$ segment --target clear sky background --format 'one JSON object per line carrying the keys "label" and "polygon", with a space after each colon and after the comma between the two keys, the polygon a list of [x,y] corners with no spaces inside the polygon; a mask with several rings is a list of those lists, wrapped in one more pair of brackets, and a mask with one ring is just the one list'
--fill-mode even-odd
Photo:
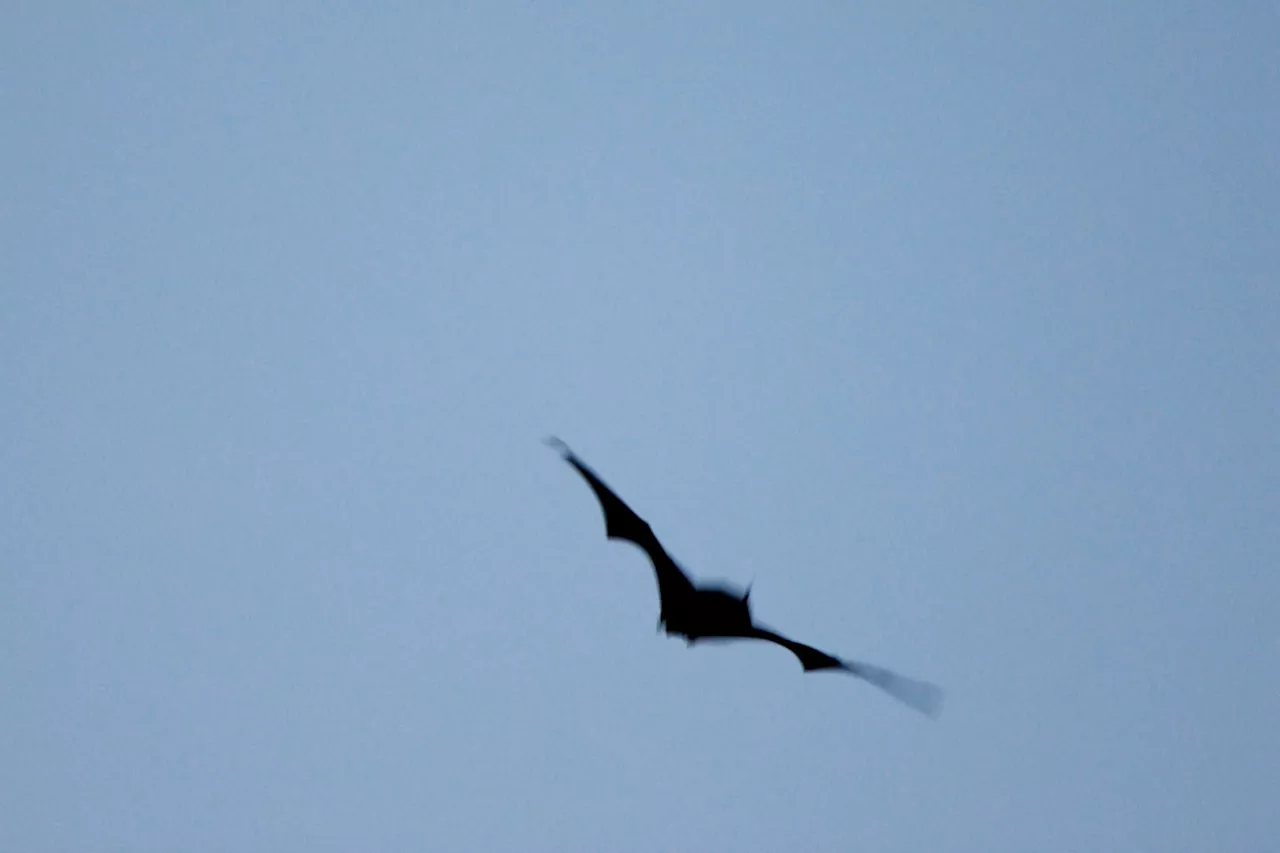
{"label": "clear sky background", "polygon": [[[998,851],[1267,851],[1280,831],[1280,12],[1274,3],[730,4],[6,4],[0,25],[0,851]],[[599,508],[582,481],[539,440],[560,434],[630,502],[697,578],[752,582],[756,616],[804,641],[944,685],[949,705],[934,723],[852,678],[803,674],[786,651],[756,643],[692,649],[657,634],[653,573],[638,550],[605,541]]]}

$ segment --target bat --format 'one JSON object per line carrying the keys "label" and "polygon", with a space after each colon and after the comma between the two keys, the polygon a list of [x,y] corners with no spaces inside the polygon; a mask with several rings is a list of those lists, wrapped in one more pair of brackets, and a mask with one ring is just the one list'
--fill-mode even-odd
{"label": "bat", "polygon": [[659,630],[664,629],[669,636],[683,637],[689,646],[703,640],[755,639],[777,644],[795,655],[805,672],[832,670],[847,672],[872,684],[918,711],[934,718],[941,712],[943,692],[935,685],[901,676],[880,667],[835,656],[790,639],[754,621],[750,611],[750,587],[741,592],[719,584],[695,584],[666,551],[648,524],[606,485],[602,479],[561,440],[552,437],[545,440],[585,479],[600,503],[604,516],[606,537],[632,543],[644,551],[654,565],[660,601]]}

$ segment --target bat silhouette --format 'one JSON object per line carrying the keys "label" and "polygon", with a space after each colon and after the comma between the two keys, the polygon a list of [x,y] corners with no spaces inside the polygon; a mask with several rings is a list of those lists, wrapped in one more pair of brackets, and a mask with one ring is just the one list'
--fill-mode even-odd
{"label": "bat silhouette", "polygon": [[586,480],[603,509],[607,538],[627,541],[636,545],[648,555],[655,569],[660,599],[659,627],[669,635],[683,637],[689,646],[700,640],[756,639],[774,643],[790,651],[799,659],[804,671],[841,670],[868,681],[918,711],[935,718],[941,711],[943,692],[935,685],[903,677],[883,668],[834,656],[783,636],[755,622],[750,613],[749,588],[741,593],[726,587],[712,584],[695,584],[667,553],[648,524],[623,501],[560,439],[552,437],[545,440]]}

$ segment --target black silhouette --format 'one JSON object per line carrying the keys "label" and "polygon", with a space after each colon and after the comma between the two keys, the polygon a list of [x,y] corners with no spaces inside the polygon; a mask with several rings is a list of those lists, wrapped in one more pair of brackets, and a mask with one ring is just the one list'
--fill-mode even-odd
{"label": "black silhouette", "polygon": [[718,585],[695,585],[664,549],[648,524],[633,511],[585,464],[558,438],[547,438],[546,443],[558,450],[564,459],[578,471],[594,492],[603,509],[607,538],[629,541],[640,547],[651,559],[656,573],[660,598],[659,628],[665,628],[667,634],[683,637],[689,645],[704,639],[758,639],[775,643],[794,653],[805,671],[841,670],[862,678],[926,715],[936,717],[941,709],[943,693],[934,685],[902,677],[882,668],[839,658],[787,638],[754,622],[750,614],[749,589],[741,593]]}

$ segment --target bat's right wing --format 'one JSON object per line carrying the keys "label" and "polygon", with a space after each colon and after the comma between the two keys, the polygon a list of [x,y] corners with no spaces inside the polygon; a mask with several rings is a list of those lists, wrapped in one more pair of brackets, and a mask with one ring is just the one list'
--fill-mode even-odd
{"label": "bat's right wing", "polygon": [[546,439],[546,443],[557,450],[561,455],[586,481],[598,499],[604,515],[607,538],[628,541],[638,546],[648,555],[654,566],[664,613],[668,604],[692,593],[694,588],[692,582],[666,552],[647,523],[639,516],[600,479],[595,472],[578,458],[563,441],[553,437]]}
{"label": "bat's right wing", "polygon": [[842,670],[858,677],[878,687],[918,711],[934,719],[940,714],[944,697],[943,691],[935,685],[899,675],[889,670],[864,663],[839,658],[802,643],[797,642],[766,628],[755,626],[744,637],[764,640],[775,643],[791,651],[800,661],[805,672],[824,670]]}

